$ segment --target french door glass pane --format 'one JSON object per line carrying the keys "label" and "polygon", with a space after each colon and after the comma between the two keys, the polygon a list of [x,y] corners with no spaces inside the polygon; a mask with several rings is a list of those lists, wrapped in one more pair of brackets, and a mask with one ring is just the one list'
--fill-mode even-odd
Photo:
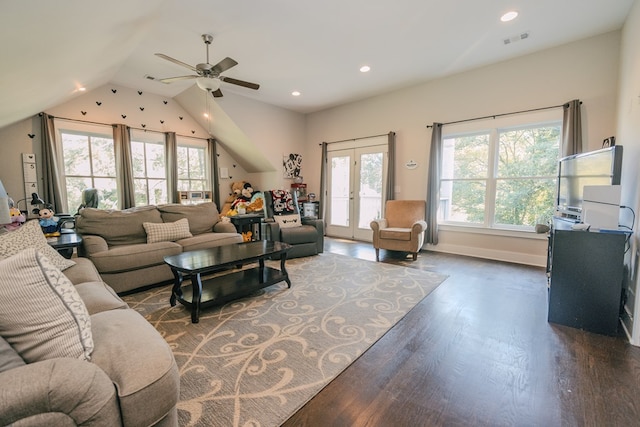
{"label": "french door glass pane", "polygon": [[384,156],[382,152],[378,153],[363,154],[360,158],[360,180],[359,199],[360,205],[358,227],[369,229],[371,220],[381,217],[382,201],[382,192],[383,184],[382,177]]}
{"label": "french door glass pane", "polygon": [[349,226],[350,168],[350,156],[343,157],[333,157],[331,168],[331,213],[330,211],[331,224],[336,225]]}

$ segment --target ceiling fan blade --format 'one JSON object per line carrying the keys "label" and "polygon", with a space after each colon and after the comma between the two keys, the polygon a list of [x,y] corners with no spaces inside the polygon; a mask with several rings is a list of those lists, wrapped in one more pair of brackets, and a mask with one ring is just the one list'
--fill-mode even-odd
{"label": "ceiling fan blade", "polygon": [[167,78],[161,79],[157,79],[161,82],[166,84],[182,80],[195,79],[201,76],[193,75],[188,75],[186,76],[180,76]]}
{"label": "ceiling fan blade", "polygon": [[212,67],[212,72],[219,74],[237,65],[239,63],[231,58],[227,57],[221,61],[217,64]]}
{"label": "ceiling fan blade", "polygon": [[224,81],[225,82],[237,85],[256,90],[260,88],[259,84],[244,81],[228,77],[220,76],[220,80]]}
{"label": "ceiling fan blade", "polygon": [[211,92],[214,98],[223,97],[222,91],[219,89],[215,90],[217,91],[213,91]]}
{"label": "ceiling fan blade", "polygon": [[168,56],[160,53],[156,53],[155,55],[159,57],[189,69],[195,72],[197,72],[196,68],[190,65],[178,60]]}

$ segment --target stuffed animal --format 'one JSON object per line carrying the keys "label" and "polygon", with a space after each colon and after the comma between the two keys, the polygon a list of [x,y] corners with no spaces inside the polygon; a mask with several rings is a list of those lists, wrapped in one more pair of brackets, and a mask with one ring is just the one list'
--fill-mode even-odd
{"label": "stuffed animal", "polygon": [[14,230],[20,227],[26,220],[25,215],[16,207],[11,206],[9,210],[11,218],[11,223],[4,225],[4,229],[9,230]]}
{"label": "stuffed animal", "polygon": [[58,218],[54,216],[53,205],[48,204],[42,209],[37,208],[31,211],[39,216],[39,223],[46,237],[60,236],[58,228]]}
{"label": "stuffed animal", "polygon": [[242,191],[246,182],[244,181],[235,181],[230,184],[231,190],[232,191],[227,198],[222,208],[220,213],[222,216],[226,216],[232,208],[232,204],[238,197],[242,195]]}
{"label": "stuffed animal", "polygon": [[235,199],[231,206],[231,210],[238,210],[238,207],[245,207],[245,211],[247,206],[251,201],[254,191],[250,183],[245,182],[241,190],[241,194]]}

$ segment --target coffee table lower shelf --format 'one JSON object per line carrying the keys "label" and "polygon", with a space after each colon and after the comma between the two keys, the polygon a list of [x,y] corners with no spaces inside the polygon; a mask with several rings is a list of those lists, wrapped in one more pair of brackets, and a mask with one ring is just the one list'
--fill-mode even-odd
{"label": "coffee table lower shelf", "polygon": [[280,282],[285,281],[290,289],[291,284],[287,274],[277,269],[265,266],[264,268],[256,267],[225,274],[215,277],[209,279],[201,280],[202,288],[199,304],[194,304],[194,292],[193,285],[197,285],[197,277],[192,277],[192,285],[186,285],[179,288],[181,295],[176,295],[176,300],[192,311],[192,322],[197,323],[199,319],[199,308],[220,305],[228,302],[248,295],[256,291]]}

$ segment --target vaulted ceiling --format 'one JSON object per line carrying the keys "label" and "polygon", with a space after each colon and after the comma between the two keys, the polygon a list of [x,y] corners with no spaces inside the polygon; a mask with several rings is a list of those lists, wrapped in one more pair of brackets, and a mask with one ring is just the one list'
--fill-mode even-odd
{"label": "vaulted ceiling", "polygon": [[[193,86],[194,80],[179,81],[168,85],[146,79],[145,74],[160,78],[190,74],[190,70],[153,55],[162,53],[191,65],[205,62],[206,54],[201,34],[213,35],[210,61],[213,65],[227,56],[240,63],[223,74],[230,77],[261,84],[258,91],[223,83],[222,90],[303,113],[312,112],[360,99],[621,28],[634,0],[495,0],[490,2],[474,0],[326,0],[314,2],[295,0],[140,0],[115,0],[99,2],[80,0],[52,1],[48,0],[0,1],[0,128],[71,99],[82,85],[88,90],[111,83],[173,97]],[[502,23],[499,16],[510,10],[518,10],[519,16],[511,22]],[[368,74],[358,71],[363,64],[372,67]],[[291,91],[299,91],[301,95],[294,98]]]}

